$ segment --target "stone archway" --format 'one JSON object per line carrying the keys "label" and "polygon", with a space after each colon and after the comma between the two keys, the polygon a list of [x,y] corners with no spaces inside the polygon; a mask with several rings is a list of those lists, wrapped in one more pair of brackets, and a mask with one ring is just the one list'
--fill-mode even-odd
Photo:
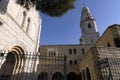
{"label": "stone archway", "polygon": [[57,72],[53,74],[52,79],[53,80],[64,80],[64,76],[61,72]]}
{"label": "stone archway", "polygon": [[16,69],[15,67],[13,72],[14,76],[17,76],[13,78],[19,79],[20,78],[21,80],[22,76],[22,75],[19,74],[24,74],[24,70],[25,62],[25,56],[24,49],[20,46],[17,45],[15,46],[10,50],[13,51],[16,53],[16,61],[15,65]]}
{"label": "stone archway", "polygon": [[86,69],[86,78],[87,80],[91,80],[91,76],[88,66]]}
{"label": "stone archway", "polygon": [[38,80],[48,80],[48,73],[46,72],[41,72],[38,76]]}
{"label": "stone archway", "polygon": [[[14,75],[15,76],[19,75],[17,74],[19,73],[23,70],[22,69],[20,66],[24,64],[23,57],[24,59],[24,50],[19,46],[15,46],[7,53],[2,53],[4,54],[1,58],[2,66],[1,64],[0,73],[0,80],[2,79],[3,80],[11,80],[9,79],[13,78]],[[19,78],[15,77],[14,78],[14,79],[18,79]]]}
{"label": "stone archway", "polygon": [[78,77],[76,73],[72,72],[69,72],[71,73],[67,74],[67,80],[78,80]]}
{"label": "stone archway", "polygon": [[10,80],[10,79],[13,74],[14,68],[15,68],[16,58],[16,54],[13,50],[13,52],[10,52],[6,55],[5,60],[5,61],[2,65],[0,71],[0,79],[5,80]]}

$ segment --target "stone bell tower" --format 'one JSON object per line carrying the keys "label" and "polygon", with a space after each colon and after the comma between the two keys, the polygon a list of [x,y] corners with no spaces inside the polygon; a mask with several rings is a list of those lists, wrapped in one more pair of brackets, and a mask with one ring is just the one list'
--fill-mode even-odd
{"label": "stone bell tower", "polygon": [[82,33],[82,37],[80,39],[80,44],[93,44],[98,40],[99,36],[99,34],[97,30],[96,21],[93,17],[91,13],[90,12],[89,8],[85,6],[82,8],[81,17],[80,26]]}

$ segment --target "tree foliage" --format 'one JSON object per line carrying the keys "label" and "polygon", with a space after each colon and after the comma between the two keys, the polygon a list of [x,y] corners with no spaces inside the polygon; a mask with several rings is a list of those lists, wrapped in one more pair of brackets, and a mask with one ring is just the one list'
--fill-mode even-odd
{"label": "tree foliage", "polygon": [[47,15],[54,17],[62,16],[64,14],[68,11],[74,8],[74,4],[75,0],[16,0],[16,3],[21,5],[23,7],[27,9],[28,11],[31,7],[35,7],[36,9],[37,10],[38,10]]}

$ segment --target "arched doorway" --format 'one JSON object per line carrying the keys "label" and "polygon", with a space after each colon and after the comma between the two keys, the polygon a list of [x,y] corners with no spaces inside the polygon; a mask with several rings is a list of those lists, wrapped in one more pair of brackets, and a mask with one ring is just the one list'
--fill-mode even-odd
{"label": "arched doorway", "polygon": [[5,60],[5,61],[2,65],[0,71],[0,79],[5,80],[10,80],[10,79],[13,74],[14,68],[15,68],[16,58],[17,55],[16,54],[13,50],[12,52],[10,52],[6,55]]}
{"label": "arched doorway", "polygon": [[69,72],[71,73],[67,74],[67,80],[78,80],[78,77],[76,73],[72,72]]}
{"label": "arched doorway", "polygon": [[53,80],[64,80],[64,77],[62,73],[61,72],[57,72],[53,74],[52,79]]}
{"label": "arched doorway", "polygon": [[90,72],[88,66],[86,69],[86,76],[87,80],[91,80],[91,77]]}
{"label": "arched doorway", "polygon": [[[24,58],[24,50],[19,46],[15,46],[11,49],[10,50],[8,53],[1,53],[4,55],[0,56],[0,61],[1,59],[0,64],[1,64],[0,67],[0,80],[9,80],[13,78],[14,77],[15,78],[16,76],[16,79],[20,79],[18,77],[20,76],[21,79],[21,76],[17,74],[20,73],[23,71],[23,67],[20,67],[24,65],[25,58],[24,60],[25,56]],[[13,75],[14,74],[16,75]]]}
{"label": "arched doorway", "polygon": [[82,80],[82,73],[80,71],[80,74],[78,76],[78,80]]}
{"label": "arched doorway", "polygon": [[48,80],[48,73],[46,72],[41,72],[38,77],[38,80]]}

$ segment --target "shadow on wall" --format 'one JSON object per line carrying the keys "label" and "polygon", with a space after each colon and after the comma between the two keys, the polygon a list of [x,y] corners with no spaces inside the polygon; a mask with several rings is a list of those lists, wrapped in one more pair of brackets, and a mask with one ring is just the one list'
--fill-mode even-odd
{"label": "shadow on wall", "polygon": [[24,73],[19,73],[15,75],[10,75],[12,76],[8,75],[0,75],[0,80],[34,80],[34,73],[28,73],[22,72]]}

